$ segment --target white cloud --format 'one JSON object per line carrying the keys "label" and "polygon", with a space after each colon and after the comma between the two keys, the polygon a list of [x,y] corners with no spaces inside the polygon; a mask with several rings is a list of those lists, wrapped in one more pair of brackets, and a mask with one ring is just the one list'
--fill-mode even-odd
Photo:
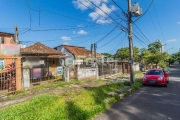
{"label": "white cloud", "polygon": [[97,23],[100,24],[105,24],[113,22],[111,20],[107,20],[103,18],[101,18],[97,20]]}
{"label": "white cloud", "polygon": [[176,39],[172,39],[170,40],[164,41],[168,43],[172,42],[176,42],[177,40]]}
{"label": "white cloud", "polygon": [[82,30],[81,30],[77,33],[83,35],[88,34],[86,31]]}
{"label": "white cloud", "polygon": [[[94,10],[96,12],[93,12],[89,13],[89,17],[92,18],[93,21],[95,21],[100,24],[105,24],[113,22],[107,18],[110,18],[107,16],[113,12],[111,11],[115,11],[116,9],[117,8],[113,5],[108,6],[101,1],[104,1],[106,3],[109,1],[107,0],[90,0],[91,1],[91,2],[89,2],[89,0],[81,0],[77,0],[80,2],[78,2],[74,0],[73,3],[76,8],[81,10],[83,11],[89,9],[86,7],[88,7]],[[95,6],[92,4],[91,3],[92,2],[94,3],[96,5],[100,8],[101,9],[99,9]]]}
{"label": "white cloud", "polygon": [[61,39],[66,41],[67,40],[72,40],[71,37],[63,36],[62,35]]}
{"label": "white cloud", "polygon": [[176,23],[180,25],[180,22],[178,22]]}

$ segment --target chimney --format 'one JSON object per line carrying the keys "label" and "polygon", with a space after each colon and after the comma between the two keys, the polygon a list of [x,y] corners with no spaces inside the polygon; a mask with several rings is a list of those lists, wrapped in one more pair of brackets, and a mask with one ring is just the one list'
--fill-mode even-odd
{"label": "chimney", "polygon": [[14,30],[15,34],[14,35],[15,39],[15,43],[18,44],[19,44],[18,35],[18,26],[14,26]]}

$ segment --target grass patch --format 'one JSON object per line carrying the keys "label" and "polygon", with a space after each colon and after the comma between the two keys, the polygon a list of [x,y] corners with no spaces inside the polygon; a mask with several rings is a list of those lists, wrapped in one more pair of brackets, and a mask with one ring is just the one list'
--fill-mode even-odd
{"label": "grass patch", "polygon": [[122,85],[127,86],[131,86],[131,82],[130,81],[126,81],[122,83],[124,84]]}
{"label": "grass patch", "polygon": [[[3,120],[10,120],[14,119],[21,120],[32,120],[36,119],[51,120],[58,120],[56,119],[63,120],[85,120],[93,118],[95,115],[102,112],[109,107],[117,100],[119,100],[119,96],[117,95],[112,96],[108,94],[108,93],[120,88],[120,86],[124,86],[123,85],[122,83],[111,83],[113,84],[109,84],[98,87],[95,87],[83,89],[77,92],[69,91],[62,93],[62,95],[53,95],[55,94],[44,95],[38,96],[32,99],[27,102],[22,103],[2,109],[0,112],[0,119]],[[104,102],[105,99],[109,99],[108,102]]]}
{"label": "grass patch", "polygon": [[134,74],[143,74],[145,72],[139,71],[134,71]]}
{"label": "grass patch", "polygon": [[138,78],[140,79],[136,79],[134,84],[132,86],[132,91],[134,91],[140,88],[141,86],[142,88],[142,79]]}
{"label": "grass patch", "polygon": [[8,96],[9,99],[13,99],[17,97],[22,96],[27,94],[27,91],[26,90],[22,90],[18,92],[14,92],[16,93]]}

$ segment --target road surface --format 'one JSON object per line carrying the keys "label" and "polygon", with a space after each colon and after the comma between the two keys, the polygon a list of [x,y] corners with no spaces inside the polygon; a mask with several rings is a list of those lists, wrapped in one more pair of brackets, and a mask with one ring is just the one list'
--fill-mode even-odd
{"label": "road surface", "polygon": [[128,96],[124,99],[115,103],[111,108],[100,115],[98,115],[93,119],[95,120],[180,120],[180,66],[171,68],[171,72],[169,73],[170,77],[170,83],[168,83],[168,87],[152,86],[144,86],[137,91],[131,95]]}

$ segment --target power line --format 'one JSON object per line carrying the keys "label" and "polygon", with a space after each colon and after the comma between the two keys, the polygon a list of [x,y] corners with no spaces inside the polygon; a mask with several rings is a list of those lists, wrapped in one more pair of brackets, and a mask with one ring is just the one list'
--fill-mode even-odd
{"label": "power line", "polygon": [[138,29],[145,38],[151,43],[151,42],[140,29],[135,23],[134,24]]}
{"label": "power line", "polygon": [[64,28],[52,29],[35,29],[37,30],[33,29],[26,29],[24,32],[24,33],[30,31],[36,32],[41,31],[63,31],[64,29],[64,31],[68,30],[72,30],[76,29],[85,28],[96,26],[99,24],[92,24],[94,25],[85,26],[81,26],[68,28]]}
{"label": "power line", "polygon": [[103,45],[97,48],[99,49],[105,46],[114,40],[119,36],[122,34],[123,31],[121,31],[121,33],[120,33],[112,39]]}
{"label": "power line", "polygon": [[[83,38],[96,35],[96,36],[102,34],[108,34],[106,33],[97,33],[95,34],[83,36],[73,37],[71,37],[72,39]],[[44,42],[55,41],[62,40],[58,38],[59,39],[50,39],[52,40],[48,39],[50,40],[37,41],[19,41],[22,42],[28,42],[26,43],[31,42]]]}
{"label": "power line", "polygon": [[127,36],[127,32],[122,39],[116,42],[118,43],[114,46],[116,47],[111,47],[115,49],[112,49],[110,53],[115,52],[113,51],[118,49],[116,48],[118,48],[121,41],[121,40],[125,40],[123,39]]}
{"label": "power line", "polygon": [[145,42],[138,37],[133,33],[134,36],[140,41],[146,45],[147,45]]}
{"label": "power line", "polygon": [[[83,20],[76,18],[66,15],[58,13],[51,11],[43,9],[42,8],[40,12],[44,11],[47,12],[58,15],[71,19],[73,19],[78,21],[87,22],[85,23],[90,23],[93,24],[91,23],[95,24],[95,23]],[[39,10],[40,9],[35,6],[30,6],[29,4],[29,7],[31,10],[39,12]],[[27,4],[22,2],[16,1],[12,1],[15,2],[26,5],[27,7]],[[37,10],[36,10],[30,7],[33,7],[37,9],[39,9]]]}
{"label": "power line", "polygon": [[[123,20],[124,20],[126,19],[122,18],[120,14],[116,12],[110,7],[106,6],[111,9],[112,12],[114,12],[114,14],[118,17]],[[101,0],[103,4],[107,4],[107,2],[105,2],[102,0]]]}
{"label": "power line", "polygon": [[110,31],[104,36],[99,40],[96,42],[96,44],[100,42],[104,39],[115,30],[122,21],[117,25]]}
{"label": "power line", "polygon": [[111,1],[119,8],[120,8],[123,13],[125,13],[125,11],[113,0]]}
{"label": "power line", "polygon": [[155,7],[153,2],[153,5],[155,12],[158,22],[162,36],[165,41],[164,37],[164,34],[163,34],[159,20]]}
{"label": "power line", "polygon": [[152,40],[153,40],[152,36],[151,36],[145,27],[142,23],[141,21],[140,23],[148,34],[149,36],[149,38],[150,36]]}
{"label": "power line", "polygon": [[[160,38],[159,32],[158,31],[152,18],[151,14],[148,12],[148,13],[150,17],[154,27],[156,31],[159,38]],[[143,0],[144,4],[146,5],[145,1]]]}
{"label": "power line", "polygon": [[[102,15],[98,13],[94,10],[83,3],[81,1],[77,0],[75,0],[87,8],[99,15],[109,21],[111,21]],[[96,14],[96,16],[97,16],[97,15]]]}
{"label": "power line", "polygon": [[117,21],[104,11],[91,1],[89,0],[87,0],[97,8],[103,12],[105,14],[118,25],[120,24],[117,22]]}
{"label": "power line", "polygon": [[152,0],[146,11],[145,10],[144,14],[139,17],[134,21],[132,22],[134,23],[142,17],[147,13],[151,6],[154,1],[155,0]]}

